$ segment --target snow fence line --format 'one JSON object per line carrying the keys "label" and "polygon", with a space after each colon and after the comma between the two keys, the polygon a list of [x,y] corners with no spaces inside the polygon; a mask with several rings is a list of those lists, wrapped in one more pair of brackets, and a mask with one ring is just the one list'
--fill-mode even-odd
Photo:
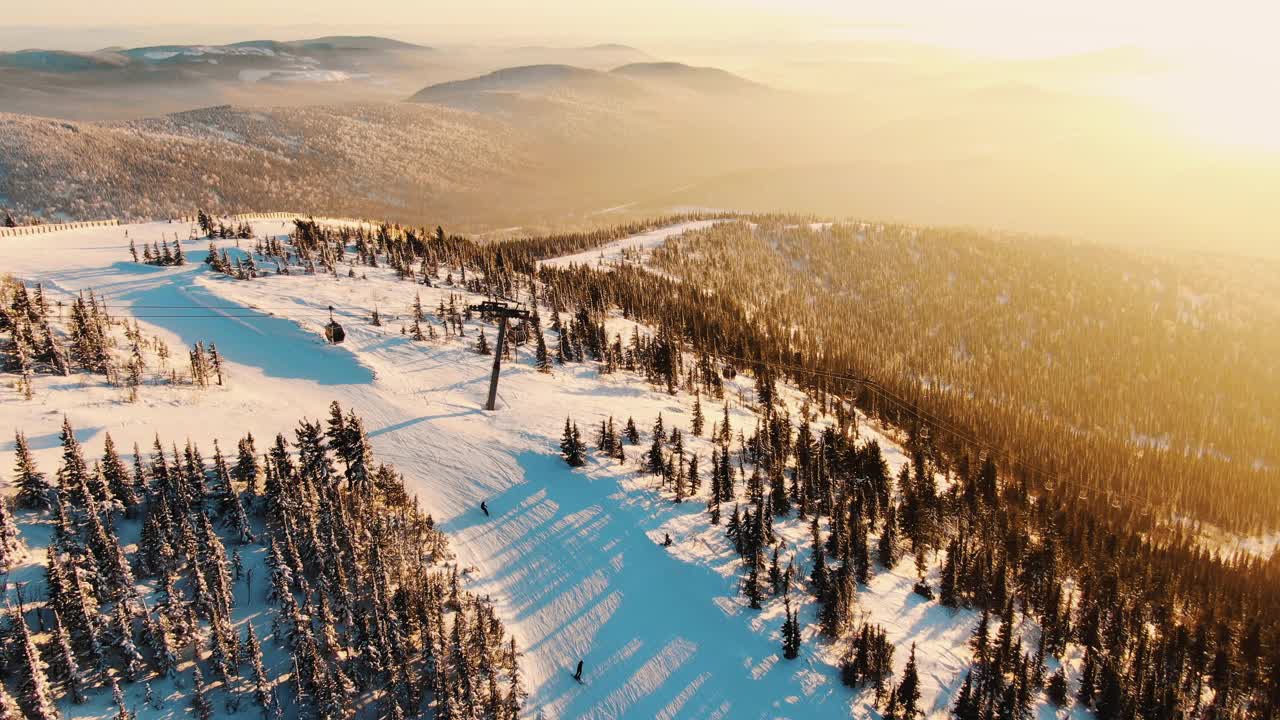
{"label": "snow fence line", "polygon": [[[313,216],[308,213],[286,212],[263,212],[261,213],[246,213],[223,216],[215,215],[210,217],[216,220],[221,219],[242,222],[259,220],[307,218]],[[373,221],[356,218],[345,218],[324,216],[321,220],[374,224]],[[174,219],[176,222],[197,222],[197,216],[193,215]]]}
{"label": "snow fence line", "polygon": [[86,221],[65,223],[47,224],[13,227],[0,227],[0,237],[5,237],[40,234],[65,230],[93,227],[114,226],[120,224],[117,218],[108,220]]}
{"label": "snow fence line", "polygon": [[[243,222],[247,221],[273,219],[291,219],[303,216],[299,213],[281,212],[263,212],[261,213],[245,213],[229,215],[211,215],[211,219],[220,219]],[[190,215],[173,219],[177,222],[188,222],[193,223],[197,221],[197,215]]]}
{"label": "snow fence line", "polygon": [[[113,218],[106,220],[83,221],[64,223],[54,223],[13,227],[0,227],[0,237],[10,237],[39,234],[82,228],[116,226],[121,224],[119,219]],[[223,216],[233,221],[242,222],[258,220],[306,218],[308,214],[289,212],[265,212],[263,213],[247,213]],[[371,221],[353,218],[323,218],[327,220],[335,220],[343,222],[371,223]],[[196,215],[172,218],[174,222],[196,223]]]}

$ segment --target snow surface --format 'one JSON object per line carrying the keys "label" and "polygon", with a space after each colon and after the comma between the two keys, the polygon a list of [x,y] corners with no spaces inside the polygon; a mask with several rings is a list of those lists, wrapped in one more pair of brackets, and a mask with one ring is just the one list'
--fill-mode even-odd
{"label": "snow surface", "polygon": [[578,253],[541,261],[541,265],[552,267],[567,267],[571,265],[588,266],[606,266],[618,264],[624,260],[624,255],[640,256],[656,247],[660,246],[670,238],[688,231],[703,229],[724,220],[703,220],[686,222],[673,225],[614,241],[596,248]]}
{"label": "snow surface", "polygon": [[[452,293],[475,301],[456,287],[428,288],[396,280],[392,270],[363,268],[368,280],[301,274],[235,282],[202,265],[207,240],[186,241],[189,266],[163,269],[127,262],[127,244],[189,236],[189,226],[164,222],[66,231],[30,238],[0,238],[0,268],[30,282],[42,282],[53,301],[90,288],[107,296],[114,315],[140,317],[145,333],[163,336],[176,352],[197,341],[215,342],[228,365],[226,388],[144,387],[138,403],[124,403],[124,392],[89,376],[37,378],[34,399],[26,402],[10,387],[0,388],[0,431],[26,430],[44,472],[57,469],[60,418],[67,413],[91,457],[101,453],[102,434],[110,431],[119,448],[147,447],[157,431],[168,442],[192,438],[209,454],[216,437],[225,451],[250,430],[262,442],[306,417],[322,417],[332,399],[363,416],[378,458],[395,464],[448,535],[472,591],[491,595],[521,649],[528,717],[569,718],[805,718],[876,717],[869,691],[855,692],[840,684],[834,665],[844,648],[816,639],[816,607],[807,593],[801,615],[805,639],[800,659],[781,658],[782,600],[770,600],[763,611],[749,610],[737,589],[742,567],[722,529],[706,521],[704,496],[679,505],[657,490],[655,479],[634,471],[642,447],[628,446],[628,464],[594,458],[576,472],[560,460],[556,449],[566,414],[571,414],[589,439],[604,417],[633,418],[645,434],[660,411],[667,426],[689,430],[692,397],[669,395],[624,372],[600,377],[591,363],[557,366],[549,377],[535,372],[527,346],[503,369],[498,412],[482,412],[491,359],[470,351],[483,322],[468,323],[467,337],[415,343],[399,332],[417,291],[428,313]],[[859,613],[884,626],[896,646],[895,671],[900,672],[915,641],[927,716],[944,718],[970,659],[966,642],[976,614],[951,611],[910,593],[915,571],[907,558],[893,572],[880,569],[859,595]],[[807,524],[792,518],[777,525],[805,578],[808,572]],[[650,248],[699,223],[687,223],[607,245],[605,260],[621,258],[622,248]],[[735,429],[754,427],[748,379],[726,391]],[[141,717],[187,717],[185,700],[157,713],[142,706],[140,684],[124,688]],[[327,346],[319,335],[331,304],[348,332],[343,346]],[[110,697],[100,693],[88,706],[64,707],[68,718],[108,717]],[[877,437],[894,472],[906,461],[893,439],[863,426],[863,434]],[[250,603],[236,614],[268,635],[267,613]],[[276,220],[253,223],[256,234],[285,234],[290,224]],[[33,546],[47,541],[48,528],[27,524],[23,534]],[[691,438],[686,446],[701,457],[704,476],[711,445]],[[38,579],[41,552],[14,575]],[[548,263],[596,262],[600,249]],[[708,424],[722,415],[721,403],[703,399]],[[578,659],[586,660],[583,686],[570,678]],[[794,415],[800,405],[798,392],[781,389]],[[366,319],[376,305],[386,325],[373,328]],[[630,322],[614,318],[609,330],[629,334]],[[676,541],[668,550],[657,545],[665,532]],[[239,318],[251,307],[271,316]],[[493,517],[478,511],[485,499]]]}

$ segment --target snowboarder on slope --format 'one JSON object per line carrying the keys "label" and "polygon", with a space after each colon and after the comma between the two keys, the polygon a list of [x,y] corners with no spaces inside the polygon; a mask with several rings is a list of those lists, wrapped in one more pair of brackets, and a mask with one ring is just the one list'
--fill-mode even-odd
{"label": "snowboarder on slope", "polygon": [[486,517],[490,517],[490,514],[485,501],[481,501],[480,507]]}
{"label": "snowboarder on slope", "polygon": [[670,547],[673,543],[669,533],[665,533],[664,540],[662,544],[663,547]]}
{"label": "snowboarder on slope", "polygon": [[577,665],[576,671],[573,677],[577,682],[582,683],[582,676],[584,661],[580,660]]}

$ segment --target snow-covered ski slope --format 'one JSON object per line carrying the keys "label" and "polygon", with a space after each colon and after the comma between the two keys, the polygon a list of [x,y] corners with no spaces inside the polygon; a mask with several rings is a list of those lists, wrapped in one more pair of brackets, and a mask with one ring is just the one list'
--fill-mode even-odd
{"label": "snow-covered ski slope", "polygon": [[[129,237],[140,243],[189,236],[186,224],[153,223],[66,231],[32,238],[0,238],[0,269],[30,282],[41,282],[52,301],[89,289],[106,296],[115,316],[136,316],[147,333],[163,336],[177,352],[197,341],[214,342],[227,362],[227,387],[201,390],[183,386],[145,386],[136,404],[95,376],[39,377],[29,402],[9,387],[0,388],[0,439],[24,428],[46,473],[57,468],[60,416],[67,414],[90,455],[100,452],[103,433],[109,431],[120,448],[147,447],[154,435],[231,446],[247,431],[265,440],[294,427],[298,416],[321,417],[332,399],[363,416],[378,459],[394,463],[449,535],[470,589],[492,597],[521,648],[528,717],[569,718],[808,718],[875,717],[870,692],[844,688],[833,665],[844,648],[816,638],[816,604],[802,591],[805,646],[796,661],[781,656],[782,600],[770,599],[762,611],[750,610],[738,590],[741,565],[722,529],[706,522],[706,481],[698,498],[676,505],[635,462],[644,447],[628,446],[626,465],[592,456],[584,469],[572,470],[559,458],[557,444],[567,414],[592,438],[603,417],[633,418],[645,435],[660,412],[667,426],[689,429],[692,397],[668,395],[625,371],[601,377],[591,363],[556,366],[550,376],[536,372],[527,348],[503,368],[498,412],[481,411],[492,360],[471,350],[481,327],[493,341],[495,328],[478,320],[467,324],[467,337],[413,342],[400,329],[418,292],[428,313],[454,293],[464,302],[480,300],[452,286],[430,288],[396,279],[390,269],[362,269],[368,279],[299,274],[236,282],[203,265],[207,240],[184,241],[189,265],[162,269],[128,261]],[[903,670],[912,641],[916,642],[925,711],[944,718],[969,662],[967,639],[976,616],[943,608],[910,593],[915,573],[908,557],[893,572],[880,569],[859,596],[859,612],[885,627],[896,645],[895,672]],[[792,518],[777,525],[803,578],[809,570],[807,524]],[[743,379],[726,393],[735,431],[754,427],[755,418],[744,405],[751,384]],[[348,333],[342,346],[326,346],[320,334],[331,304]],[[289,225],[276,219],[253,224],[257,235],[288,233]],[[894,473],[905,460],[890,438],[879,438]],[[706,467],[712,446],[701,438],[686,443]],[[676,226],[631,242],[645,247],[683,228]],[[703,398],[708,424],[722,414],[721,403]],[[630,323],[616,318],[609,329],[629,336]],[[573,682],[577,660],[585,660],[584,684]],[[4,468],[11,467],[12,442],[3,441]],[[383,316],[382,328],[367,322],[375,305]],[[792,411],[800,406],[797,392],[783,391]],[[675,540],[669,549],[658,545],[666,532]],[[478,510],[486,500],[492,517]]]}

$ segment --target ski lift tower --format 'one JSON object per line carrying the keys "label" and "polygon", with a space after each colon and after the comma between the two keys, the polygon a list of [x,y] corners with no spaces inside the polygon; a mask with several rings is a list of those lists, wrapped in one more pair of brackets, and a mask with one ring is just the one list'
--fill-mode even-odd
{"label": "ski lift tower", "polygon": [[495,410],[496,406],[497,388],[508,323],[508,319],[527,319],[531,317],[530,311],[512,306],[509,302],[486,300],[479,304],[470,306],[471,311],[498,318],[498,333],[494,351],[494,359],[487,401],[485,409],[491,411]]}

